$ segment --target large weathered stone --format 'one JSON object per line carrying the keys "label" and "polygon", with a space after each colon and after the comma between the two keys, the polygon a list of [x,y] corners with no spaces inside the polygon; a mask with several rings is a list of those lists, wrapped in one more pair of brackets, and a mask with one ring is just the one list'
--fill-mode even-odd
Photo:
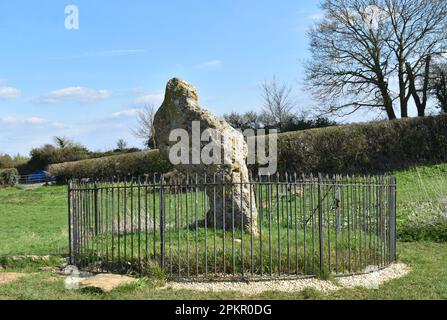
{"label": "large weathered stone", "polygon": [[[248,153],[248,148],[243,135],[229,125],[226,121],[199,107],[197,91],[193,86],[177,78],[168,81],[164,102],[156,114],[154,121],[156,140],[162,156],[169,160],[170,149],[178,142],[169,141],[170,133],[175,129],[184,129],[189,135],[189,158],[192,162],[174,165],[176,169],[182,173],[194,177],[198,176],[203,181],[205,174],[209,180],[206,182],[216,182],[217,187],[207,187],[207,194],[209,199],[210,209],[207,215],[208,226],[214,226],[214,214],[216,218],[216,224],[218,228],[222,228],[224,224],[226,229],[231,229],[234,221],[235,228],[247,230],[257,233],[257,213],[254,194],[249,184],[249,174],[246,164]],[[211,143],[221,146],[220,163],[205,164],[201,158],[196,161],[201,149]],[[200,122],[200,136],[206,129],[213,129],[219,134],[211,135],[208,141],[202,142],[196,135],[193,142],[193,129],[198,127],[196,122]],[[223,182],[227,187],[222,188]],[[192,122],[196,121],[195,128]]]}

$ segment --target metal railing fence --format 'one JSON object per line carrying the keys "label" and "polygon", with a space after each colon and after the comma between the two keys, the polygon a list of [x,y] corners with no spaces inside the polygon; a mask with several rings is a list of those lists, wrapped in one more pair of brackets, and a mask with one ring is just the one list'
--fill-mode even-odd
{"label": "metal railing fence", "polygon": [[[71,263],[85,269],[101,272],[131,273],[146,275],[162,270],[168,278],[185,279],[227,279],[231,278],[262,279],[314,276],[328,272],[337,275],[359,274],[380,269],[394,261],[396,256],[396,178],[391,176],[307,176],[287,175],[271,177],[258,177],[247,182],[239,182],[232,178],[204,176],[168,178],[159,176],[124,179],[70,181],[68,188],[70,255]],[[246,212],[234,213],[239,201],[247,201]],[[237,194],[239,189],[246,194],[245,200]]]}

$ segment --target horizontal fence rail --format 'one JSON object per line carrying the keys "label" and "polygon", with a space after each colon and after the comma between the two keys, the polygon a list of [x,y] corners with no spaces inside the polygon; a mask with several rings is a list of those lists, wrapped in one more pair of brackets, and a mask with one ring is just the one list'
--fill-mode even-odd
{"label": "horizontal fence rail", "polygon": [[45,177],[33,175],[23,175],[19,177],[19,184],[27,185],[28,184],[34,184],[51,183],[55,183],[56,181],[56,177]]}
{"label": "horizontal fence rail", "polygon": [[[70,255],[71,263],[83,268],[98,272],[132,273],[140,275],[147,275],[162,271],[168,278],[183,279],[261,279],[315,276],[330,273],[341,275],[368,273],[385,267],[396,259],[396,179],[391,176],[360,177],[352,176],[308,176],[287,175],[252,179],[248,182],[239,182],[231,177],[203,176],[168,178],[162,176],[144,177],[126,180],[112,179],[105,181],[70,181],[68,187]],[[247,213],[234,214],[239,201],[248,201]],[[247,199],[242,199],[238,190],[246,190]]]}

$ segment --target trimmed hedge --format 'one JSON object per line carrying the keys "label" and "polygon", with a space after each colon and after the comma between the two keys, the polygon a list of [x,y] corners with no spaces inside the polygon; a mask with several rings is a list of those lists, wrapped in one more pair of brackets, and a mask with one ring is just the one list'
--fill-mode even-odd
{"label": "trimmed hedge", "polygon": [[0,187],[5,186],[14,186],[18,184],[19,180],[19,174],[17,170],[18,169],[12,168],[10,169],[1,169],[0,172]]}
{"label": "trimmed hedge", "polygon": [[[355,174],[380,173],[421,164],[427,164],[447,161],[447,115],[434,117],[416,118],[332,127],[285,133],[278,135],[278,171],[283,172],[312,173],[332,173]],[[164,173],[171,169],[171,165],[160,158],[158,150],[147,151],[60,164],[50,165],[48,171],[64,180],[68,178],[102,177]],[[256,171],[256,166],[251,166],[252,170]]]}
{"label": "trimmed hedge", "polygon": [[57,176],[59,183],[71,178],[85,178],[89,177],[100,178],[106,178],[116,176],[122,177],[131,175],[135,176],[144,174],[163,173],[168,172],[171,167],[169,163],[161,159],[158,150],[153,150],[145,152],[138,152],[94,159],[89,159],[75,162],[71,162],[49,165],[48,170],[52,175]]}
{"label": "trimmed hedge", "polygon": [[350,125],[302,131],[280,134],[278,140],[278,170],[284,172],[315,173],[321,172],[326,173],[360,174],[385,172],[421,164],[428,164],[447,161],[447,115],[433,117],[415,118]]}

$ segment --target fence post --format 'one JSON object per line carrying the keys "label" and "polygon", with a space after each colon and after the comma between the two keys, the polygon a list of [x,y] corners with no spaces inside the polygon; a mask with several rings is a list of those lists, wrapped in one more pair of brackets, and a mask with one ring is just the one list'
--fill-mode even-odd
{"label": "fence post", "polygon": [[389,258],[390,262],[396,261],[396,206],[397,182],[395,176],[390,177],[389,211],[389,247],[390,245],[389,252]]}
{"label": "fence post", "polygon": [[321,191],[322,175],[320,172],[318,175],[318,213],[319,241],[319,250],[320,268],[320,272],[324,272],[324,256],[323,249],[324,251],[323,244],[324,246],[323,231],[323,201]]}
{"label": "fence post", "polygon": [[98,187],[97,182],[95,179],[94,186],[94,216],[95,232],[95,236],[98,236],[99,232],[98,223]]}
{"label": "fence post", "polygon": [[164,269],[164,265],[165,263],[164,259],[165,255],[164,230],[164,196],[163,183],[164,177],[162,174],[160,177],[160,201],[159,205],[160,211],[160,217],[159,221],[160,225],[160,255],[161,253],[160,262],[160,266],[162,270]]}
{"label": "fence post", "polygon": [[70,180],[69,179],[67,187],[68,193],[68,226],[69,246],[69,257],[70,265],[74,264],[74,254],[73,233],[73,209],[72,188],[72,181]]}

